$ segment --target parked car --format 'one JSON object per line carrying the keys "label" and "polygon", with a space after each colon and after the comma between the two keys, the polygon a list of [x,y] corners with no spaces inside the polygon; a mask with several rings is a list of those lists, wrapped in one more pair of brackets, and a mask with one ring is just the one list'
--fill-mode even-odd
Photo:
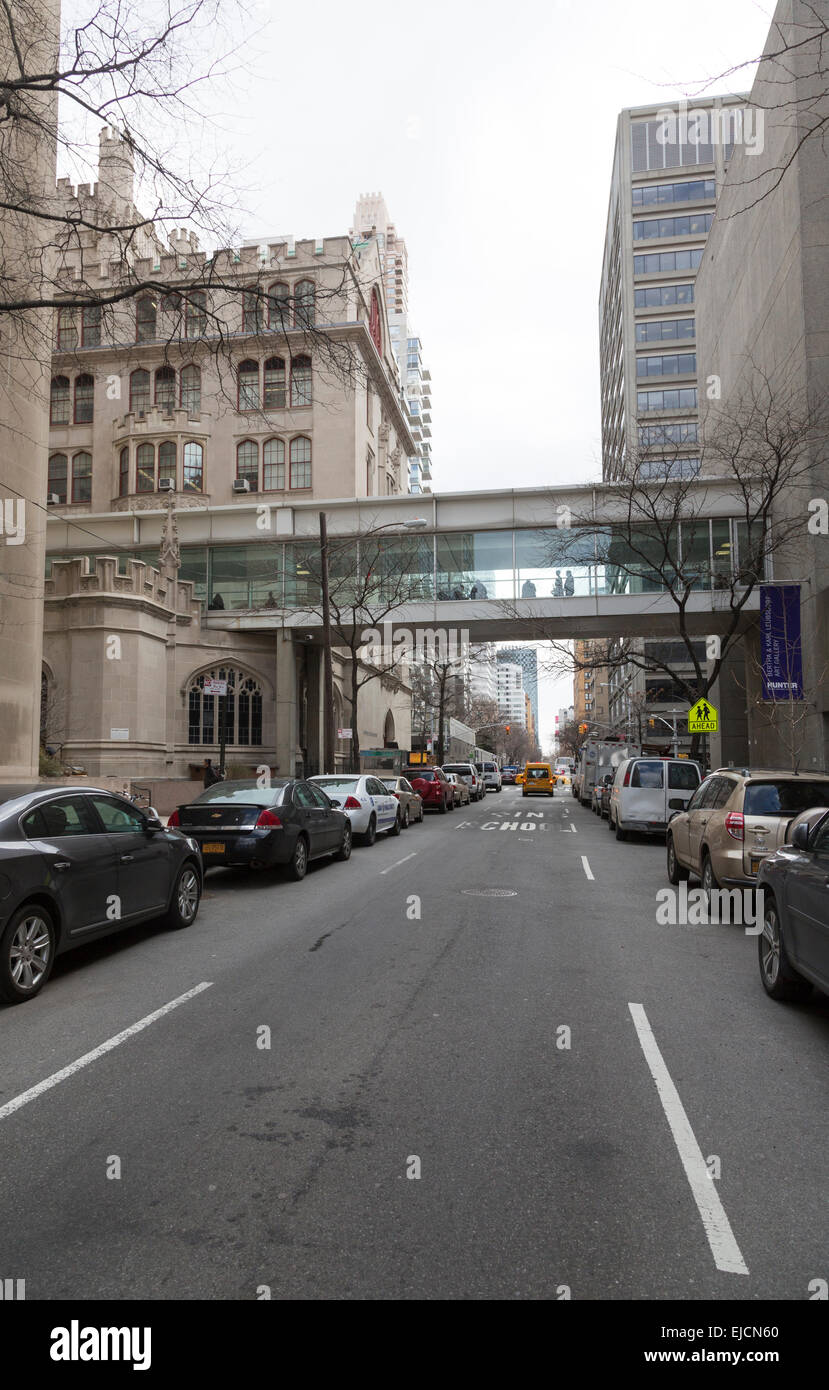
{"label": "parked car", "polygon": [[465,763],[445,763],[442,768],[446,774],[453,773],[469,787],[470,800],[483,800],[485,796],[485,787],[482,779],[473,763],[463,762]]}
{"label": "parked car", "polygon": [[408,765],[403,771],[413,788],[422,797],[424,809],[437,810],[441,815],[454,809],[454,793],[442,769],[436,766],[420,765]]}
{"label": "parked car", "polygon": [[501,773],[497,763],[493,761],[486,761],[475,764],[476,770],[482,775],[486,791],[492,790],[497,792],[501,791],[502,784]]}
{"label": "parked car", "polygon": [[444,767],[444,772],[453,790],[454,802],[455,806],[470,805],[470,796],[469,787],[455,773],[449,772]]}
{"label": "parked car", "polygon": [[542,794],[553,796],[556,783],[556,779],[550,763],[536,762],[527,762],[524,769],[522,788],[522,796],[526,797],[533,794]]}
{"label": "parked car", "polygon": [[614,771],[608,813],[609,827],[618,840],[624,840],[630,832],[663,835],[673,815],[684,810],[700,784],[701,772],[698,764],[687,759],[636,757],[625,759]]}
{"label": "parked car", "polygon": [[684,811],[671,820],[667,838],[667,861],[669,881],[677,883],[695,873],[706,889],[755,885],[760,862],[784,843],[787,825],[800,813],[829,803],[829,774],[811,774],[804,776],[785,771],[720,768],[703,782]]}
{"label": "parked car", "polygon": [[515,784],[518,769],[513,766],[505,766],[501,768],[502,786]]}
{"label": "parked car", "polygon": [[384,783],[374,774],[317,774],[309,779],[309,783],[316,788],[321,788],[337,807],[341,807],[350,820],[353,834],[360,837],[363,844],[370,846],[374,844],[378,833],[385,832],[392,836],[399,835],[403,827],[402,809],[398,800]]}
{"label": "parked car", "polygon": [[161,917],[174,929],[191,926],[198,912],[203,878],[199,847],[193,838],[164,826],[155,813],[139,809],[122,796],[101,789],[86,787],[48,789],[27,787],[0,789],[0,987],[0,1000],[13,1005],[35,997],[49,978],[56,957],[73,948],[145,920]]}
{"label": "parked car", "polygon": [[318,788],[300,779],[273,779],[265,789],[254,780],[232,780],[214,784],[189,803],[177,807],[168,823],[179,827],[200,845],[205,868],[232,866],[259,868],[285,866],[294,880],[304,879],[309,861],[330,855],[345,862],[350,857],[352,844],[350,819]]}
{"label": "parked car", "polygon": [[758,937],[758,951],[761,980],[767,993],[776,1000],[798,1000],[808,996],[812,984],[829,994],[829,808],[825,805],[800,814],[790,823],[785,843],[761,861],[757,875],[758,885],[763,891],[763,932]]}
{"label": "parked car", "polygon": [[601,818],[608,815],[614,777],[612,773],[604,773],[600,781],[594,784],[591,795],[591,810]]}
{"label": "parked car", "polygon": [[384,775],[377,778],[398,801],[400,805],[402,818],[402,828],[406,829],[412,823],[422,823],[424,819],[423,802],[422,798],[414,789],[409,781],[403,776]]}

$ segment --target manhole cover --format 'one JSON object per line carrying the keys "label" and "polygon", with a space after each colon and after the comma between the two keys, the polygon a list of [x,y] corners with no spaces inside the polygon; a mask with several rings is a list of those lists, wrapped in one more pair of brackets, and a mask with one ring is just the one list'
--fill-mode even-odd
{"label": "manhole cover", "polygon": [[517,890],[513,890],[501,888],[491,888],[489,889],[472,889],[462,890],[463,894],[467,895],[494,898],[501,898],[517,896]]}

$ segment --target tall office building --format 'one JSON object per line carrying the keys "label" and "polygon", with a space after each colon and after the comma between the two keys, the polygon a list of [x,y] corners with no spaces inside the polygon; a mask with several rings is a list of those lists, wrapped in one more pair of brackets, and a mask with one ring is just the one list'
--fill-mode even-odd
{"label": "tall office building", "polygon": [[538,661],[536,648],[532,646],[515,646],[505,647],[498,648],[497,659],[499,663],[509,663],[516,664],[521,667],[523,674],[523,682],[524,688],[529,697],[532,709],[533,723],[536,731],[539,727],[538,690]]}
{"label": "tall office building", "polygon": [[417,448],[407,459],[407,489],[411,494],[431,493],[431,372],[423,365],[421,340],[413,328],[409,313],[408,254],[405,239],[398,236],[382,194],[378,192],[360,195],[356,205],[351,233],[352,240],[374,238],[379,248],[392,343],[399,369],[401,390],[408,410],[410,429]]}
{"label": "tall office building", "polygon": [[592,644],[581,640],[575,640],[575,659],[579,663],[574,674],[574,718],[577,723],[585,722],[596,727],[601,731],[606,731],[610,724],[609,707],[609,697],[610,679],[607,666],[587,665],[593,658]]}
{"label": "tall office building", "polygon": [[526,727],[526,710],[522,668],[517,664],[498,661],[497,669],[499,714],[503,721],[514,726]]}
{"label": "tall office building", "polygon": [[744,96],[696,99],[691,110],[682,104],[624,109],[618,119],[601,282],[599,312],[603,475],[606,481],[616,481],[638,466],[640,476],[692,476],[699,471],[698,395],[694,283],[735,136],[741,125]]}

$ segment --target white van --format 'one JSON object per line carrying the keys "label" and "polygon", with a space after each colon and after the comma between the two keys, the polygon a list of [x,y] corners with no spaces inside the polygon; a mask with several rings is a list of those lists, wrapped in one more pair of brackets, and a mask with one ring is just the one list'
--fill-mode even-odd
{"label": "white van", "polygon": [[663,835],[672,816],[684,810],[703,778],[699,765],[686,759],[640,757],[626,759],[616,769],[611,793],[608,821],[618,840],[625,840],[629,832]]}
{"label": "white van", "polygon": [[493,790],[500,793],[502,786],[502,780],[499,765],[494,761],[475,762],[475,767],[478,773],[482,776],[485,790]]}

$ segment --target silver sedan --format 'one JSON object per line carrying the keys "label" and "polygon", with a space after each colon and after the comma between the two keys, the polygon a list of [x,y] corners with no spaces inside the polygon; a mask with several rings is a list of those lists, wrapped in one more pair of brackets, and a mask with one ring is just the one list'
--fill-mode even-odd
{"label": "silver sedan", "polygon": [[414,789],[405,777],[388,775],[379,778],[390,792],[399,802],[402,815],[402,828],[406,828],[413,823],[422,823],[424,819],[423,802],[421,797]]}

